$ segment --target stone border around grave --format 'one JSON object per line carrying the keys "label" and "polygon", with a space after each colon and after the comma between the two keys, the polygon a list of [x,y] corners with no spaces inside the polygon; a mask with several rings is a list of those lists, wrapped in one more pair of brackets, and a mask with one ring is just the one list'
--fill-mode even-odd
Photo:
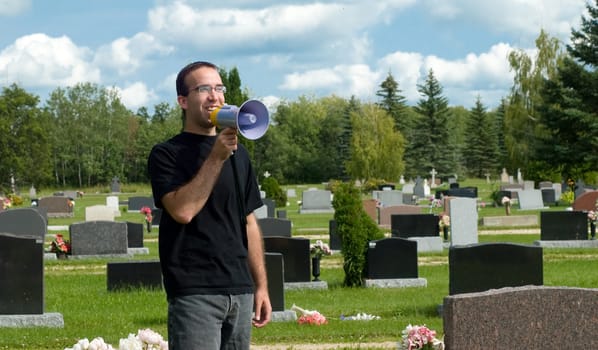
{"label": "stone border around grave", "polygon": [[534,245],[539,246],[545,248],[598,248],[598,240],[538,240],[534,241]]}
{"label": "stone border around grave", "polygon": [[427,279],[423,278],[406,278],[402,279],[367,279],[363,280],[363,285],[367,288],[373,287],[384,288],[396,288],[419,287],[427,287]]}
{"label": "stone border around grave", "polygon": [[283,311],[278,311],[272,312],[271,322],[287,322],[296,321],[297,317],[296,312],[295,312],[291,310],[287,310]]}
{"label": "stone border around grave", "polygon": [[328,286],[327,282],[323,281],[314,281],[310,282],[285,282],[284,285],[284,291],[291,290],[309,289],[316,290],[327,290]]}
{"label": "stone border around grave", "polygon": [[45,314],[27,315],[0,315],[0,328],[20,328],[37,327],[60,328],[64,328],[64,320],[62,314],[58,313],[43,313]]}

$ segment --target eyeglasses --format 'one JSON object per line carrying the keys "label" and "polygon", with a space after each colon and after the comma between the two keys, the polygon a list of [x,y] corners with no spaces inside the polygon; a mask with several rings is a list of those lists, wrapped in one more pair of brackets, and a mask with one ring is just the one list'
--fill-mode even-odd
{"label": "eyeglasses", "polygon": [[226,93],[226,87],[223,85],[209,86],[211,85],[199,85],[191,89],[196,91],[200,94],[209,94],[213,91],[216,93],[222,94]]}

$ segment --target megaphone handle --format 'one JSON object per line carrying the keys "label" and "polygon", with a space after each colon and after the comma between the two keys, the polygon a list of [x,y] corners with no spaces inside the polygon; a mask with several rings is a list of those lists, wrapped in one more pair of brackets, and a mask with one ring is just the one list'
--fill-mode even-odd
{"label": "megaphone handle", "polygon": [[233,152],[230,158],[231,166],[232,166],[234,182],[236,195],[238,203],[238,209],[242,227],[241,227],[244,231],[247,224],[246,211],[245,209],[244,196],[241,190],[240,183],[236,161],[235,153]]}

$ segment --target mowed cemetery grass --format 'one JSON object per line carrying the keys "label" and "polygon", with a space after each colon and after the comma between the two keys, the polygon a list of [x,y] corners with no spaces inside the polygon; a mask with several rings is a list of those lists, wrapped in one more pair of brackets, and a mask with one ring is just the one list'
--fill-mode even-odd
{"label": "mowed cemetery grass", "polygon": [[[328,319],[328,324],[320,326],[300,325],[295,322],[274,322],[263,328],[253,330],[252,342],[256,348],[298,349],[305,344],[313,344],[313,348],[358,349],[378,349],[395,347],[403,329],[409,324],[425,324],[442,336],[443,328],[442,319],[437,310],[448,292],[448,249],[440,253],[422,253],[418,255],[419,277],[427,279],[427,286],[422,288],[343,288],[342,254],[338,253],[323,257],[320,279],[328,283],[328,290],[290,290],[285,292],[285,308],[290,309],[293,304],[309,310],[317,310]],[[0,328],[0,349],[62,349],[73,346],[79,339],[100,337],[118,349],[118,340],[147,327],[167,337],[166,299],[163,290],[138,289],[114,292],[107,292],[106,266],[108,262],[126,259],[85,259],[45,260],[45,313],[62,313],[65,328]],[[590,288],[598,288],[598,249],[577,249],[543,248],[544,285]],[[298,205],[303,190],[323,185],[297,185],[284,187],[296,189],[297,198],[290,198],[286,208],[287,216],[293,222],[293,235],[328,241],[328,223],[334,214],[299,214]],[[479,225],[479,242],[506,242],[530,244],[540,239],[539,226],[518,228],[500,227],[491,230]],[[107,189],[87,189],[84,196],[75,200],[75,218],[49,218],[49,227],[67,226],[71,223],[83,221],[86,206],[106,203]],[[479,217],[505,215],[504,208],[491,205],[490,194],[497,184],[488,184],[484,179],[463,181],[462,186],[477,186],[479,197],[489,205],[479,208]],[[158,229],[154,228],[151,233],[145,233],[144,244],[149,250],[149,255],[135,255],[134,260],[158,260]],[[142,185],[130,186],[124,185],[118,199],[122,201],[131,196],[151,196],[149,186]],[[341,321],[341,315],[355,315],[359,313],[380,316],[380,320],[362,321]],[[129,213],[121,206],[122,215],[115,220],[143,223],[144,217],[139,213]],[[68,237],[68,229],[49,230],[46,247],[55,233],[62,233]],[[515,205],[511,215],[539,215],[539,211],[520,212]],[[422,212],[429,212],[428,204],[421,202]],[[566,210],[564,204],[546,210]],[[53,191],[48,189],[37,196],[50,195]]]}

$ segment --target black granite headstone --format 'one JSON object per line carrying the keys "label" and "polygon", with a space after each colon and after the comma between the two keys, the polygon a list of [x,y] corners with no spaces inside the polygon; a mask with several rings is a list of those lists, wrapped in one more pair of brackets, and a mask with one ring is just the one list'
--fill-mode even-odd
{"label": "black granite headstone", "polygon": [[402,214],[398,215],[391,215],[391,233],[392,237],[408,238],[413,237],[434,237],[439,235],[439,217],[434,214]]}
{"label": "black granite headstone", "polygon": [[8,233],[0,233],[0,315],[37,314],[44,314],[44,268],[43,255],[44,245],[34,236],[18,236]]}
{"label": "black granite headstone", "polygon": [[124,222],[102,221],[90,221],[71,224],[69,227],[72,255],[91,255],[114,254],[127,254],[128,243],[127,240],[127,224]]}
{"label": "black granite headstone", "polygon": [[152,225],[154,225],[159,226],[162,214],[162,209],[160,208],[153,208],[152,211]]}
{"label": "black granite headstone", "polygon": [[557,201],[556,197],[556,193],[554,189],[550,188],[544,188],[540,190],[542,195],[542,200],[544,204],[550,204],[554,205]]}
{"label": "black granite headstone", "polygon": [[310,270],[310,240],[305,238],[270,237],[263,237],[264,242],[265,252],[281,253],[283,255],[284,263],[284,274],[285,282],[309,282],[311,277]]}
{"label": "black granite headstone", "polygon": [[143,207],[148,207],[152,210],[155,206],[154,205],[154,201],[152,197],[144,197],[136,196],[134,197],[130,197],[128,200],[128,211],[139,211]]}
{"label": "black granite headstone", "polygon": [[286,237],[291,237],[292,233],[291,225],[291,221],[287,219],[280,219],[272,217],[268,217],[266,218],[259,218],[258,221],[263,237],[279,236]]}
{"label": "black granite headstone", "polygon": [[287,219],[287,211],[283,209],[281,209],[276,211],[277,215],[275,216],[280,219]]}
{"label": "black granite headstone", "polygon": [[129,248],[143,248],[144,246],[143,240],[144,232],[144,224],[133,222],[126,222],[127,228],[127,243]]}
{"label": "black granite headstone", "polygon": [[331,250],[342,250],[342,241],[340,237],[337,232],[337,229],[336,220],[329,220],[329,246]]}
{"label": "black granite headstone", "polygon": [[453,246],[449,248],[449,295],[464,293],[481,292],[493,289],[531,285],[543,285],[543,251],[541,247],[507,243],[486,243],[463,246]]}
{"label": "black granite headstone", "polygon": [[367,252],[366,269],[366,278],[371,279],[386,279],[409,278],[418,278],[417,243],[418,242],[401,238],[387,238],[370,242]]}
{"label": "black granite headstone", "polygon": [[458,187],[456,188],[451,188],[447,191],[447,195],[453,197],[477,198],[478,192],[478,191],[477,187]]}
{"label": "black granite headstone", "polygon": [[279,253],[265,253],[265,261],[268,283],[268,289],[270,300],[272,307],[272,311],[284,311],[285,307],[284,290],[284,264],[283,255]]}
{"label": "black granite headstone", "polygon": [[112,291],[122,289],[144,288],[151,289],[162,289],[162,279],[160,261],[129,261],[127,262],[109,262],[107,265],[107,290]]}
{"label": "black granite headstone", "polygon": [[540,214],[540,228],[541,240],[588,240],[588,221],[587,214],[582,211],[542,211]]}

